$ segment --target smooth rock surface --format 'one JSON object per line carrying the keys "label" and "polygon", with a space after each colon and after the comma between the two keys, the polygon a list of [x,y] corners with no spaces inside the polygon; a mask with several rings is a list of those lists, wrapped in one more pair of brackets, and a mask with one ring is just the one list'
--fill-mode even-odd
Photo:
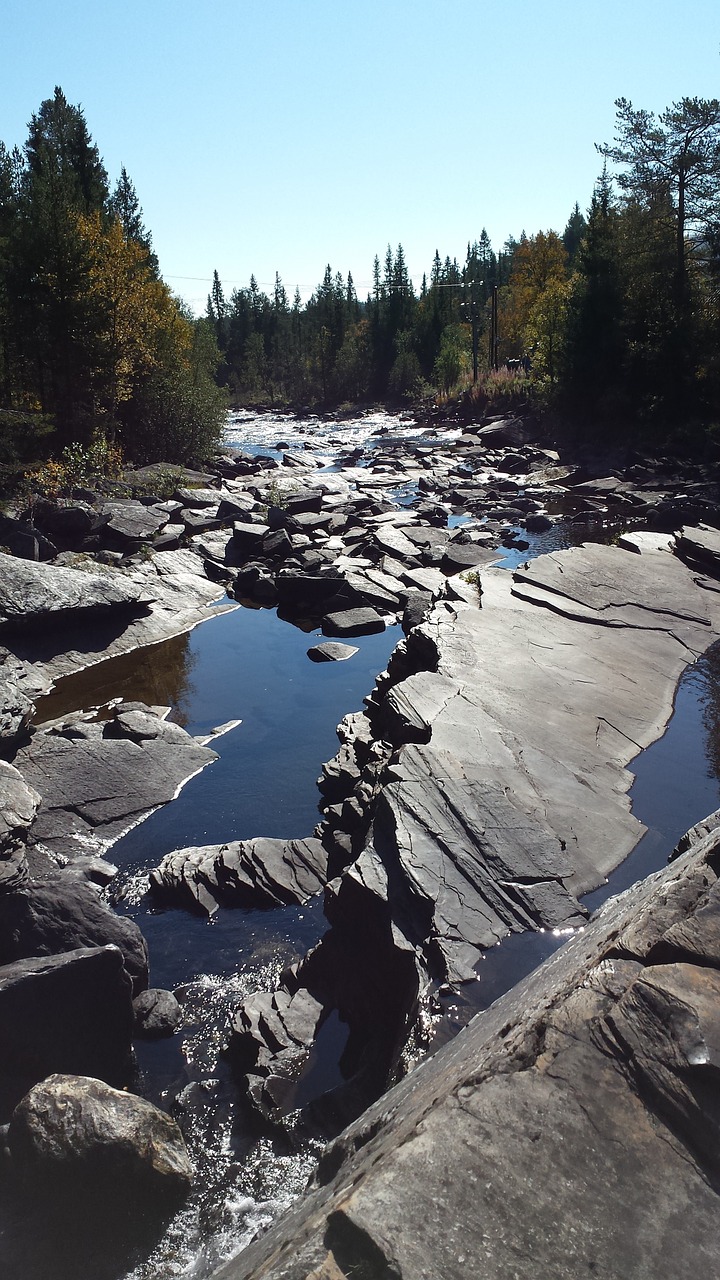
{"label": "smooth rock surface", "polygon": [[267,1234],[214,1274],[219,1280],[349,1280],[358,1275],[409,1280],[534,1280],[548,1275],[563,1280],[602,1275],[607,1280],[691,1280],[715,1274],[719,1267],[717,1149],[720,1092],[717,1085],[718,975],[713,954],[700,949],[668,964],[645,963],[623,947],[624,932],[641,914],[652,922],[655,904],[662,902],[666,933],[683,925],[692,936],[717,882],[720,842],[716,831],[665,871],[608,903],[590,925],[525,981],[474,1020],[461,1035],[413,1071],[325,1149],[309,1191]]}
{"label": "smooth rock surface", "polygon": [[87,569],[74,569],[23,560],[0,553],[0,627],[11,623],[26,626],[45,622],[49,617],[71,613],[85,614],[97,610],[138,610],[145,588],[120,572],[97,572],[95,565],[89,562]]}

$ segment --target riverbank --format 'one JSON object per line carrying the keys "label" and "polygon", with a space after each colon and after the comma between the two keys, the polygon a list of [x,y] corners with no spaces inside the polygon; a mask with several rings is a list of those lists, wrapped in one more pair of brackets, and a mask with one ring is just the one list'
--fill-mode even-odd
{"label": "riverbank", "polygon": [[[545,538],[557,547],[591,529],[608,537],[609,521],[660,526],[682,511],[713,509],[710,487],[679,491],[657,459],[642,475],[585,477],[527,438],[528,423],[487,423],[474,435],[404,422],[358,426],[366,441],[330,443],[312,423],[302,450],[287,447],[278,421],[267,423],[263,452],[234,451],[220,461],[218,473],[163,504],[148,501],[156,539],[178,537],[183,551],[118,549],[119,512],[86,536],[115,541],[112,547],[79,548],[88,584],[87,554],[136,595],[116,604],[115,631],[124,636],[135,610],[153,616],[146,585],[179,556],[185,573],[254,606],[274,606],[297,626],[322,630],[348,650],[359,630],[381,631],[401,618],[407,637],[366,706],[341,726],[341,753],[323,772],[324,816],[317,832],[330,932],[273,992],[247,991],[235,1018],[231,1051],[246,1104],[275,1135],[296,1126],[298,1108],[305,1131],[334,1132],[401,1071],[424,1044],[429,982],[462,982],[472,976],[481,951],[512,928],[573,927],[584,918],[579,896],[624,855],[639,833],[625,800],[630,756],[663,728],[679,671],[717,634],[714,593],[704,571],[687,569],[658,534],[617,547],[555,553],[511,579],[489,566],[501,554],[521,560]],[[300,850],[288,841],[247,843],[228,854],[206,849],[162,868],[155,886],[170,901],[180,880],[183,894],[217,912],[230,894],[287,893]],[[111,734],[75,714],[32,737],[61,737],[68,760],[85,758],[95,737],[106,756],[124,736],[124,754],[162,736],[138,707],[119,708]],[[345,1029],[334,1087],[317,1092],[317,1050],[334,1028]],[[79,834],[77,796],[70,795],[54,855],[66,859]],[[686,539],[685,554],[713,570],[712,538]],[[84,627],[86,657],[104,657],[95,613]],[[33,825],[12,834],[34,858]],[[85,661],[76,645],[44,661]],[[30,645],[27,625],[21,641],[10,626],[6,643]],[[604,823],[613,836],[605,845],[591,837]],[[47,643],[40,614],[33,643]],[[66,551],[62,565],[69,573],[78,551]],[[126,797],[136,786],[126,773],[120,790]]]}

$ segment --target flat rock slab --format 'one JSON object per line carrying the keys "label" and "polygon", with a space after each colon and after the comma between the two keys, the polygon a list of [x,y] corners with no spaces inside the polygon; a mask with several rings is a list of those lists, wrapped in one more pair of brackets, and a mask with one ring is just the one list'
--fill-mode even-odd
{"label": "flat rock slab", "polygon": [[376,813],[374,843],[387,865],[392,918],[422,945],[443,977],[466,976],[482,950],[509,930],[578,924],[579,896],[600,884],[636,844],[644,828],[631,814],[627,794],[633,778],[626,766],[639,751],[660,735],[671,713],[675,684],[684,667],[720,635],[720,601],[675,557],[663,551],[635,554],[612,547],[592,546],[543,556],[512,576],[499,569],[484,570],[482,609],[461,598],[440,603],[414,633],[436,670],[420,671],[391,686],[380,701],[379,732],[396,747]]}
{"label": "flat rock slab", "polygon": [[198,744],[177,725],[169,724],[148,712],[129,712],[113,723],[83,726],[82,733],[39,732],[16,755],[16,765],[26,782],[42,795],[42,803],[30,835],[33,841],[71,858],[91,853],[103,853],[124,831],[155,808],[173,799],[187,780],[217,758],[216,752]]}
{"label": "flat rock slab", "polygon": [[81,570],[28,561],[0,553],[0,628],[12,624],[25,626],[45,622],[50,618],[71,612],[86,614],[95,610],[137,609],[145,594],[145,585],[118,571],[99,572],[94,565]]}
{"label": "flat rock slab", "polygon": [[307,651],[307,656],[314,662],[335,662],[347,660],[359,651],[357,647],[336,642],[328,641],[312,647]]}
{"label": "flat rock slab", "polygon": [[264,908],[304,902],[324,888],[327,878],[327,854],[320,841],[312,838],[291,840],[257,838],[220,845],[187,848],[168,854],[151,874],[151,886],[159,900],[212,915],[219,905]]}
{"label": "flat rock slab", "polygon": [[[127,591],[130,599],[140,602],[134,612],[129,608],[109,609],[95,613],[90,627],[82,605],[82,594],[95,575],[90,572],[68,569],[79,604],[53,619],[53,627],[42,626],[5,635],[4,642],[13,655],[24,662],[34,681],[47,688],[51,682],[117,655],[182,634],[209,618],[239,606],[222,597],[222,589],[205,576],[201,559],[189,550],[171,550],[156,553],[146,562],[125,570],[109,569],[98,578],[110,584],[108,590]],[[13,561],[40,570],[54,567]],[[4,560],[10,557],[0,557],[0,569],[4,571]]]}
{"label": "flat rock slab", "polygon": [[370,607],[366,608],[350,609],[326,614],[322,621],[322,630],[324,635],[331,636],[357,636],[381,633],[385,628],[385,622],[382,616]]}

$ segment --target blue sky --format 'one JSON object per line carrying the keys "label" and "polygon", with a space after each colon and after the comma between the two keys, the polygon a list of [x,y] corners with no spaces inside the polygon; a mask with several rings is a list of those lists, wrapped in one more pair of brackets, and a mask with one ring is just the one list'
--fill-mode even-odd
{"label": "blue sky", "polygon": [[329,262],[334,272],[351,270],[361,295],[368,289],[374,256],[402,242],[411,274],[419,282],[435,251],[460,258],[485,225],[496,249],[508,235],[564,227],[575,200],[585,209],[602,162],[592,144],[612,140],[616,97],[657,112],[682,96],[720,97],[720,5],[714,0],[605,0],[601,3],[464,0],[363,0],[127,0],[113,5],[87,0],[10,0],[3,15],[0,51],[0,137],[8,146],[25,142],[29,118],[58,83],[73,104],[80,104],[113,181],[123,163],[135,183],[165,279],[200,310],[217,267],[227,295],[251,276],[269,288],[278,270],[290,295],[297,284],[308,297]]}

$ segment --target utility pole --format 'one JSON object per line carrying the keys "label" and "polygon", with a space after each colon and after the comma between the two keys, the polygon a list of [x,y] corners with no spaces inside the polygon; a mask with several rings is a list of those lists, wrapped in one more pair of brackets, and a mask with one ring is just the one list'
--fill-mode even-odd
{"label": "utility pole", "polygon": [[499,366],[498,359],[498,344],[499,340],[498,329],[498,285],[494,284],[492,292],[491,311],[490,342],[490,350],[489,354],[490,366],[492,369],[497,371]]}
{"label": "utility pole", "polygon": [[[473,383],[477,385],[478,377],[478,350],[479,328],[479,309],[477,297],[477,289],[483,285],[485,281],[472,281],[470,287],[470,301],[469,305],[472,330]],[[469,304],[463,303],[463,309]]]}

